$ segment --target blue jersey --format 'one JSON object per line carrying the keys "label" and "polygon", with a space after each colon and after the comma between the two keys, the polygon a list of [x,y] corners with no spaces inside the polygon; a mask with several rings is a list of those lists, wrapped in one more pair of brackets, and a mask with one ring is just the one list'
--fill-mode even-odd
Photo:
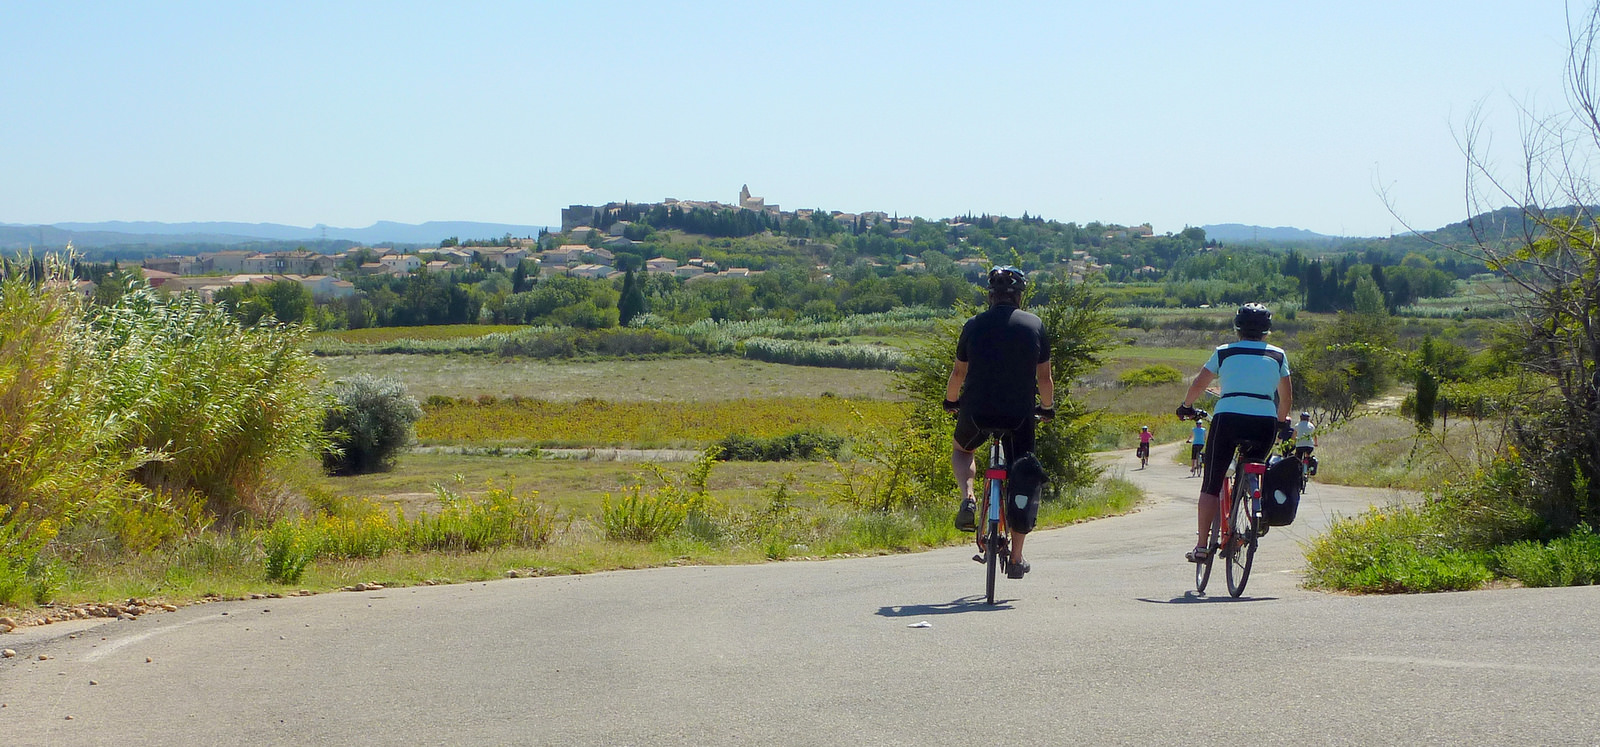
{"label": "blue jersey", "polygon": [[1220,397],[1214,408],[1217,414],[1230,413],[1277,418],[1277,394],[1279,380],[1291,374],[1286,355],[1282,349],[1260,341],[1242,340],[1218,347],[1203,367],[1218,377]]}
{"label": "blue jersey", "polygon": [[1191,444],[1202,445],[1205,443],[1206,435],[1206,430],[1203,426],[1197,425],[1193,428]]}

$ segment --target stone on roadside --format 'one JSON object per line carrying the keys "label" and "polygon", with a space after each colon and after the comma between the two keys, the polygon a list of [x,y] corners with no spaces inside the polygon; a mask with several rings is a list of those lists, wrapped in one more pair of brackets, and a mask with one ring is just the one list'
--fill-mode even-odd
{"label": "stone on roadside", "polygon": [[15,650],[7,648],[7,649],[0,650],[0,658],[14,658],[17,654]]}
{"label": "stone on roadside", "polygon": [[161,608],[165,611],[169,612],[173,612],[177,610],[177,606],[169,603],[161,604]]}
{"label": "stone on roadside", "polygon": [[8,633],[18,627],[17,623],[14,618],[8,617],[0,617],[0,633]]}

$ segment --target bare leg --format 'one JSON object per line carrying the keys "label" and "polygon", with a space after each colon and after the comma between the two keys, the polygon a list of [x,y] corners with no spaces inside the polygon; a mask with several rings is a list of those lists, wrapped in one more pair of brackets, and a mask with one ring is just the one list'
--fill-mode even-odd
{"label": "bare leg", "polygon": [[1218,495],[1201,493],[1199,498],[1198,509],[1198,518],[1197,547],[1207,547],[1209,542],[1211,526],[1216,517]]}
{"label": "bare leg", "polygon": [[1020,562],[1023,556],[1022,551],[1024,540],[1027,535],[1024,533],[1013,532],[1011,536],[1011,549],[1010,562],[1015,563]]}
{"label": "bare leg", "polygon": [[957,485],[963,499],[973,499],[973,482],[975,474],[975,457],[974,452],[964,450],[958,445],[953,444],[951,458],[952,467]]}

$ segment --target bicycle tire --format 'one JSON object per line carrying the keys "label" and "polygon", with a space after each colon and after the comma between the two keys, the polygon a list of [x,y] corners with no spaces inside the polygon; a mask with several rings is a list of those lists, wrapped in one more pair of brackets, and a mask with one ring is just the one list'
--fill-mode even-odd
{"label": "bicycle tire", "polygon": [[1225,553],[1227,564],[1226,574],[1228,590],[1231,597],[1238,598],[1243,594],[1249,578],[1257,545],[1256,528],[1256,518],[1250,510],[1249,479],[1235,479],[1230,504],[1230,537],[1226,540],[1229,544],[1229,551]]}
{"label": "bicycle tire", "polygon": [[995,595],[997,575],[999,568],[1000,544],[998,534],[998,522],[989,522],[989,533],[986,551],[987,555],[986,564],[986,602],[991,605],[995,604]]}
{"label": "bicycle tire", "polygon": [[1205,560],[1195,563],[1195,585],[1197,593],[1204,594],[1212,568],[1212,559],[1215,553],[1213,552],[1208,554]]}

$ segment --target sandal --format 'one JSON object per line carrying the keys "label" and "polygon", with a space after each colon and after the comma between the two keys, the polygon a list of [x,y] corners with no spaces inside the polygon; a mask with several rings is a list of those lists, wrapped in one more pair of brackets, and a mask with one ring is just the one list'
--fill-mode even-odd
{"label": "sandal", "polygon": [[1203,563],[1209,558],[1209,550],[1204,547],[1197,546],[1185,555],[1186,560],[1191,563]]}

